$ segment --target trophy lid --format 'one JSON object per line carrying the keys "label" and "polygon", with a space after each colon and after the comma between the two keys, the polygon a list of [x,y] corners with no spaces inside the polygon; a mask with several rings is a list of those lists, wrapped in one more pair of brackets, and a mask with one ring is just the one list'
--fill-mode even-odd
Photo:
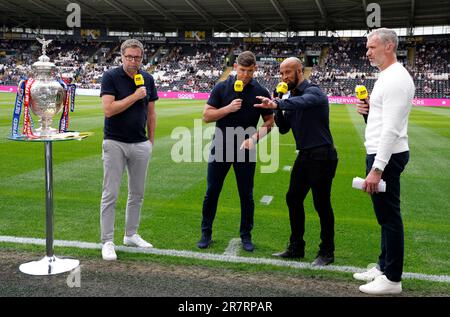
{"label": "trophy lid", "polygon": [[34,63],[33,62],[32,69],[38,71],[49,71],[54,70],[56,69],[56,65],[54,63],[50,62],[50,58],[49,57],[45,55],[41,55],[38,59],[38,61]]}
{"label": "trophy lid", "polygon": [[54,63],[50,62],[50,58],[46,55],[46,51],[47,47],[52,41],[53,40],[45,40],[45,38],[41,39],[39,38],[35,38],[39,41],[38,42],[42,44],[42,55],[39,57],[37,62],[33,63],[32,68],[37,74],[42,73],[47,73],[47,72],[56,70],[56,66]]}

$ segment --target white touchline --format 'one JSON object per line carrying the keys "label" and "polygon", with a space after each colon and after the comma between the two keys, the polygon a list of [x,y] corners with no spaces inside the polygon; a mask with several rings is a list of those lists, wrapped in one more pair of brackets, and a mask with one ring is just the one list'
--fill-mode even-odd
{"label": "white touchline", "polygon": [[[215,254],[181,250],[177,250],[150,248],[147,249],[143,248],[116,246],[116,251],[131,253],[152,254],[188,258],[235,263],[257,264],[270,265],[284,267],[289,267],[297,269],[305,269],[323,271],[329,271],[353,273],[366,271],[368,268],[360,268],[349,266],[344,266],[330,265],[322,267],[317,267],[313,266],[309,263],[294,261],[272,259],[251,257],[245,257],[229,254]],[[450,275],[435,275],[415,273],[404,272],[402,278],[430,281],[450,283]],[[55,240],[53,246],[66,247],[71,247],[83,249],[102,249],[102,243],[94,243],[77,241]],[[45,245],[47,241],[44,239],[29,238],[8,236],[0,236],[0,242],[24,244]],[[234,247],[238,245],[235,240],[239,239],[232,239],[226,251],[230,253],[237,252]]]}

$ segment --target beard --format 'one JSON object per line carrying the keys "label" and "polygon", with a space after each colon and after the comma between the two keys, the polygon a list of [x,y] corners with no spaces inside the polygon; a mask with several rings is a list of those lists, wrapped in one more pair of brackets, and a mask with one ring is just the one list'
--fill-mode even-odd
{"label": "beard", "polygon": [[134,66],[129,66],[126,68],[128,72],[133,73],[138,71],[139,69],[138,67]]}
{"label": "beard", "polygon": [[370,65],[374,67],[379,67],[380,64],[383,64],[384,60],[385,59],[379,56],[372,56],[374,57],[370,60],[369,61]]}
{"label": "beard", "polygon": [[288,90],[290,91],[297,87],[299,79],[298,76],[297,72],[295,72],[294,82],[293,80],[293,82],[289,82],[288,85]]}

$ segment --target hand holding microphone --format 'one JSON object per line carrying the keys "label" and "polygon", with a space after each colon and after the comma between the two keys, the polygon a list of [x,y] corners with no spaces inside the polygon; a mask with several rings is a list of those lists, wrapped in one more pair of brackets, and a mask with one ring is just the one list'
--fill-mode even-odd
{"label": "hand holding microphone", "polygon": [[236,99],[235,99],[228,105],[230,112],[234,112],[239,111],[242,105],[242,93],[244,85],[242,80],[236,80],[234,84],[234,91],[236,94]]}
{"label": "hand holding microphone", "polygon": [[242,105],[242,99],[235,99],[228,105],[229,111],[230,112],[234,112],[239,111]]}
{"label": "hand holding microphone", "polygon": [[144,79],[142,75],[143,74],[136,74],[134,77],[134,81],[137,88],[134,94],[138,100],[145,98],[147,94],[146,89],[146,88],[144,85]]}
{"label": "hand holding microphone", "polygon": [[356,97],[360,100],[357,105],[357,111],[362,115],[363,115],[365,123],[367,123],[367,121],[369,110],[369,105],[367,88],[363,85],[359,85],[355,87],[355,91]]}
{"label": "hand holding microphone", "polygon": [[242,93],[244,85],[242,80],[236,80],[234,84],[234,90],[236,93],[237,99],[242,99]]}
{"label": "hand holding microphone", "polygon": [[242,92],[244,89],[244,82],[241,80],[236,80],[234,83],[234,91],[236,94],[236,98],[238,99],[242,99]]}

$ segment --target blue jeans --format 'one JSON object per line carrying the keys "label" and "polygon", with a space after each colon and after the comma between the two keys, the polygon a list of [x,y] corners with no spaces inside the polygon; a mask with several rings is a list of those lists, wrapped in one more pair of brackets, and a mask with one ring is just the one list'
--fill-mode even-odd
{"label": "blue jeans", "polygon": [[219,162],[213,161],[208,164],[207,185],[207,189],[203,204],[201,229],[203,234],[208,235],[212,235],[212,226],[216,213],[219,196],[222,189],[225,178],[232,165],[236,178],[240,199],[241,213],[240,236],[244,239],[251,239],[251,231],[253,227],[254,217],[254,207],[253,192],[254,178],[256,162]]}
{"label": "blue jeans", "polygon": [[[400,208],[400,176],[409,160],[409,151],[393,154],[390,159],[382,174],[382,178],[386,183],[386,192],[371,195],[373,205],[377,220],[381,228],[381,252],[378,263],[381,269],[390,281],[399,282],[402,276],[404,255],[404,234],[403,225]],[[366,175],[370,172],[376,154],[366,155]]]}

